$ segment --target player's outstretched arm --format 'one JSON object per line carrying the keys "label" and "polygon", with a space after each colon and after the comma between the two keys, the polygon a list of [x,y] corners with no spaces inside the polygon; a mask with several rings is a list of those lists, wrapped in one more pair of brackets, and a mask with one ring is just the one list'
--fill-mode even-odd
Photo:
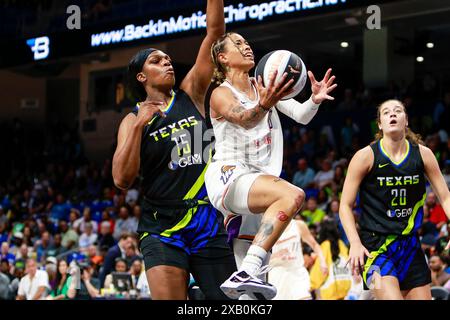
{"label": "player's outstretched arm", "polygon": [[360,273],[364,265],[364,255],[371,256],[367,249],[363,246],[357,232],[356,225],[352,210],[357,194],[361,182],[370,170],[374,159],[373,153],[369,145],[356,153],[351,160],[349,166],[346,178],[345,178],[339,211],[339,215],[346,234],[350,244],[349,258],[348,262],[352,270],[353,275]]}

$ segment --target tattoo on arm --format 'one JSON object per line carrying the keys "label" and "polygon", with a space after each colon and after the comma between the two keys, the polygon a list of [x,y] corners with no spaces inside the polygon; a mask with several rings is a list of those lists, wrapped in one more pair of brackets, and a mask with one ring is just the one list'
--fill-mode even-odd
{"label": "tattoo on arm", "polygon": [[230,120],[231,121],[240,125],[246,129],[250,129],[256,126],[266,114],[267,110],[266,110],[258,104],[258,105],[251,109],[246,109],[240,105],[235,106],[231,109]]}
{"label": "tattoo on arm", "polygon": [[274,228],[273,223],[271,222],[263,221],[260,227],[258,232],[255,237],[255,242],[253,243],[260,246],[272,235]]}

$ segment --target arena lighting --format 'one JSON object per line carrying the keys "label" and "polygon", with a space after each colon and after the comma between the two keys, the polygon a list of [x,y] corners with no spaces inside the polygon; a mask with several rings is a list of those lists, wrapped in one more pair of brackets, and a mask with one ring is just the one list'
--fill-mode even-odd
{"label": "arena lighting", "polygon": [[[192,14],[173,16],[165,20],[161,19],[155,20],[151,19],[147,24],[139,25],[129,24],[120,29],[91,34],[91,47],[97,47],[132,41],[194,30],[206,27],[206,15],[202,10]],[[225,16],[225,21],[227,24],[244,22],[250,20],[257,20],[261,21],[269,17],[320,8],[335,6],[340,4],[347,3],[348,0],[325,0],[321,1],[299,0],[280,0],[276,1],[268,1],[252,5],[244,5],[242,2],[237,5],[229,5],[224,8]]]}
{"label": "arena lighting", "polygon": [[420,56],[419,55],[416,59],[416,61],[420,63],[424,61],[424,57]]}
{"label": "arena lighting", "polygon": [[347,48],[349,45],[349,43],[347,42],[341,42],[340,45],[342,48]]}
{"label": "arena lighting", "polygon": [[426,47],[432,49],[430,48],[434,48],[434,43],[430,42],[429,41],[426,45]]}

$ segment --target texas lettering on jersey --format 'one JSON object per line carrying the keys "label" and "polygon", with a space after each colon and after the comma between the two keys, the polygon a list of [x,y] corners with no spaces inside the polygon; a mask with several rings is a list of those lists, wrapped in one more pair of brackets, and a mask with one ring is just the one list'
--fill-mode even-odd
{"label": "texas lettering on jersey", "polygon": [[190,116],[190,117],[183,119],[168,125],[150,133],[149,136],[151,137],[157,142],[166,138],[172,137],[171,136],[171,135],[181,130],[198,125],[199,123],[195,118],[195,116]]}

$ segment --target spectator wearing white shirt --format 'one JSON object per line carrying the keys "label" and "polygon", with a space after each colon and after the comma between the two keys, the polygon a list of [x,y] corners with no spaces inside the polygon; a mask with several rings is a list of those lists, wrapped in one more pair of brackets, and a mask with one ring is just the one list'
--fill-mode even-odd
{"label": "spectator wearing white shirt", "polygon": [[46,297],[47,293],[47,289],[50,289],[49,283],[48,276],[46,272],[42,270],[38,270],[36,261],[32,259],[28,259],[26,263],[26,275],[20,280],[17,297],[15,298],[18,300],[40,300]]}
{"label": "spectator wearing white shirt", "polygon": [[132,287],[136,289],[141,275],[144,271],[142,260],[142,259],[138,257],[134,257],[136,258],[133,258],[130,269],[130,271],[129,271],[132,277]]}
{"label": "spectator wearing white shirt", "polygon": [[79,239],[79,246],[81,250],[86,250],[89,246],[94,244],[97,240],[98,235],[94,231],[92,223],[86,223],[85,226],[85,230],[81,235]]}
{"label": "spectator wearing white shirt", "polygon": [[85,227],[87,223],[91,223],[93,228],[93,230],[97,231],[98,230],[98,226],[97,222],[92,220],[91,217],[91,211],[90,207],[85,207],[83,211],[83,217],[75,221],[73,227],[76,231],[80,233],[84,233],[85,231]]}

